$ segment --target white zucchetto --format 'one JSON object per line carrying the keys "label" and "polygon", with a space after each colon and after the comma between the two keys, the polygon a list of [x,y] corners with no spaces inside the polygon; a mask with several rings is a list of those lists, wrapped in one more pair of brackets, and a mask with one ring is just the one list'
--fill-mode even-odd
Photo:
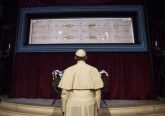
{"label": "white zucchetto", "polygon": [[76,51],[75,55],[81,57],[85,57],[86,55],[86,51],[82,49],[80,49]]}

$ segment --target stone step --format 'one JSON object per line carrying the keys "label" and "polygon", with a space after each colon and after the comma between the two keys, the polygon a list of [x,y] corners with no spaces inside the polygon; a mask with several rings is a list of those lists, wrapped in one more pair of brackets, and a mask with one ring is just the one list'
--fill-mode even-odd
{"label": "stone step", "polygon": [[[61,109],[60,107],[56,107],[33,105],[22,104],[6,102],[2,101],[0,104],[0,116],[55,116],[62,116]],[[157,105],[153,105],[139,106],[130,107],[108,108],[101,108],[100,112],[99,113],[100,115],[98,116],[140,116],[138,115],[147,116],[165,116],[165,104],[155,104]]]}

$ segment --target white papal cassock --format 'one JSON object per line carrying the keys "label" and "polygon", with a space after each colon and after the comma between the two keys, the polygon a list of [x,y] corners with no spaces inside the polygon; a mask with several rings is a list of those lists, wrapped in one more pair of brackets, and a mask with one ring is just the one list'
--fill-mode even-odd
{"label": "white papal cassock", "polygon": [[61,80],[58,86],[58,87],[62,88],[62,92],[61,96],[62,102],[62,111],[63,111],[65,116],[96,116],[98,115],[98,111],[100,108],[101,90],[101,89],[103,86],[103,82],[99,74],[98,70],[94,67],[87,64],[83,61],[78,61],[77,64],[74,65],[70,67],[65,70]]}

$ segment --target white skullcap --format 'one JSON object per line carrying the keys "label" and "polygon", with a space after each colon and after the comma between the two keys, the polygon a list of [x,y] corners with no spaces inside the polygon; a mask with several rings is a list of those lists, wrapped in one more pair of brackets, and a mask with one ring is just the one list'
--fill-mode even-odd
{"label": "white skullcap", "polygon": [[85,57],[86,55],[86,51],[82,49],[80,49],[76,51],[75,55],[81,57]]}

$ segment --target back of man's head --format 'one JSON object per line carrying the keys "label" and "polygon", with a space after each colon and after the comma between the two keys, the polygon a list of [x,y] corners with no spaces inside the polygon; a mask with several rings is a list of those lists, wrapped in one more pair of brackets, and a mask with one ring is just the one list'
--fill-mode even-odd
{"label": "back of man's head", "polygon": [[75,58],[77,61],[82,60],[86,61],[85,60],[87,59],[86,52],[86,51],[82,49],[80,49],[76,51],[75,54]]}

